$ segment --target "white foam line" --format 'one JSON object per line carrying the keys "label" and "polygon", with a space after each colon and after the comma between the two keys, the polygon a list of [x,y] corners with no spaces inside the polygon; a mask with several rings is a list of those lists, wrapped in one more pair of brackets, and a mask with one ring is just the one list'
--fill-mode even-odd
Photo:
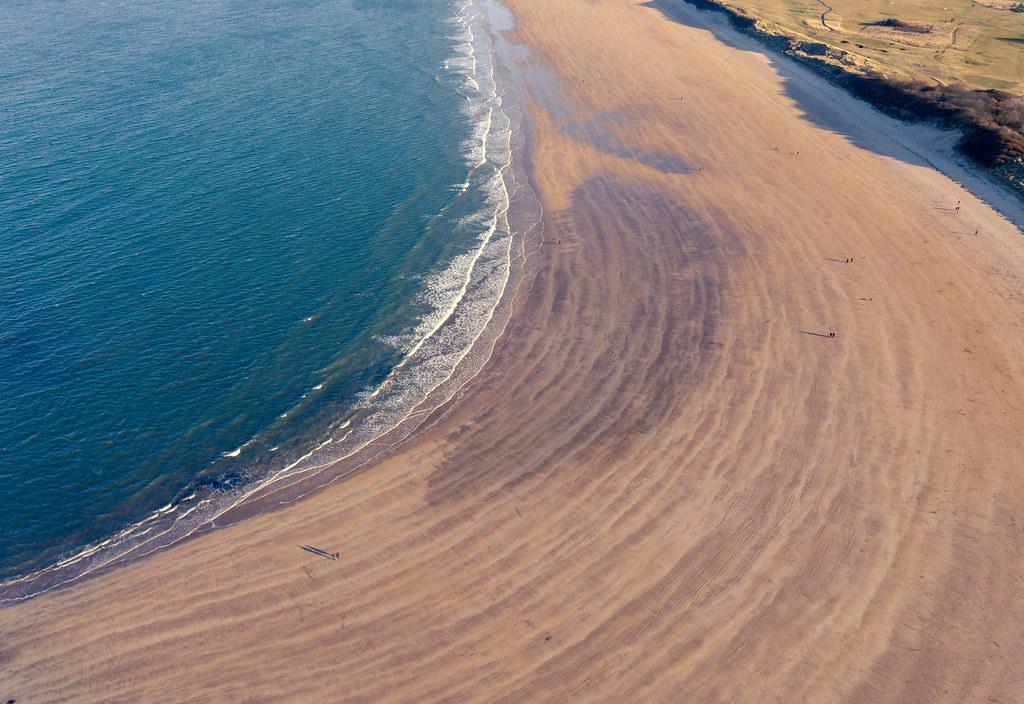
{"label": "white foam line", "polygon": [[476,166],[478,168],[484,165],[487,161],[487,138],[490,134],[493,116],[493,108],[488,108],[485,124],[480,142],[480,155],[479,160]]}
{"label": "white foam line", "polygon": [[[505,196],[505,203],[500,213],[494,216],[481,245],[475,252],[471,264],[468,268],[458,295],[426,335],[420,339],[414,347],[392,371],[382,384],[375,389],[370,398],[376,397],[389,385],[393,382],[396,374],[452,316],[468,290],[476,264],[486,248],[497,229],[499,217],[506,216],[508,208],[508,193],[504,178],[501,178]],[[243,495],[211,520],[214,521],[266,487],[286,476],[293,476],[303,474],[335,464],[351,457],[380,437],[390,432],[403,423],[411,416],[413,411],[409,411],[389,428],[359,445],[345,455],[330,460],[324,463],[305,468],[293,474],[286,473],[333,441],[329,440],[278,472]],[[508,276],[507,272],[501,290],[480,331],[465,348],[446,377],[432,387],[423,397],[428,397],[433,391],[452,377],[459,363],[460,364],[493,317],[493,313],[504,292]],[[510,161],[501,168],[500,174],[509,165]],[[511,237],[509,248],[511,251]],[[509,262],[511,258],[509,250]]]}
{"label": "white foam line", "polygon": [[[508,158],[498,171],[503,197],[503,204],[491,219],[489,226],[467,269],[457,296],[453,299],[442,315],[436,316],[434,325],[415,345],[369,397],[375,398],[394,382],[397,374],[453,315],[468,291],[476,265],[497,230],[499,219],[504,218],[507,226],[507,214],[509,206],[509,196],[503,172],[511,165],[511,153]],[[215,524],[218,519],[261,491],[285,478],[292,478],[334,465],[356,454],[375,441],[400,426],[411,417],[420,404],[418,404],[391,426],[358,445],[346,454],[321,463],[317,463],[293,472],[295,468],[335,441],[331,437],[255,486],[208,520],[169,544],[185,539],[205,524]],[[438,388],[449,380],[476,342],[486,329],[504,293],[509,273],[506,268],[506,274],[499,292],[478,334],[467,344],[447,375],[428,390],[422,397],[427,398]],[[511,261],[511,238],[509,238],[507,261]],[[170,528],[152,538],[157,538],[172,530]],[[134,550],[147,544],[141,542]],[[350,436],[349,432],[341,441]]]}
{"label": "white foam line", "polygon": [[[336,458],[310,469],[323,468],[342,461],[355,454],[368,445],[381,440],[415,416],[428,416],[432,411],[446,403],[471,381],[476,378],[493,355],[495,344],[507,328],[509,320],[505,320],[500,331],[495,335],[487,355],[478,367],[476,371],[450,392],[443,401],[438,402],[427,408],[422,407],[436,390],[449,381],[459,369],[464,359],[474,349],[481,336],[486,332],[498,306],[504,298],[511,271],[513,237],[509,236],[505,255],[506,269],[499,295],[493,300],[484,324],[476,336],[466,345],[446,376],[431,387],[415,405],[395,423],[343,457]],[[334,476],[309,491],[324,487],[354,473],[375,458],[371,457],[340,474]],[[508,220],[507,215],[510,203],[506,180],[502,177],[501,181],[505,196],[505,204],[500,213],[508,229]],[[303,480],[297,480],[274,487],[273,491],[282,491],[296,485]],[[525,261],[530,258],[530,253],[523,251],[516,258]],[[417,430],[413,428],[410,432],[389,446],[393,447]],[[288,505],[302,497],[297,497],[289,501],[279,501],[277,505]],[[503,175],[505,169],[511,165],[511,156],[499,172]],[[308,469],[295,474],[305,474]]]}
{"label": "white foam line", "polygon": [[[367,446],[379,440],[402,425],[415,415],[429,413],[427,409],[419,410],[423,403],[438,389],[452,378],[467,355],[471,352],[479,338],[485,333],[497,307],[503,298],[510,274],[510,268],[506,268],[501,289],[491,306],[480,330],[464,348],[446,376],[432,386],[423,394],[423,398],[398,420],[385,430],[355,448],[345,455],[297,472],[289,478],[338,463],[356,454]],[[498,215],[496,215],[490,228],[487,239],[488,244],[496,229],[499,217],[505,217],[507,223],[508,201]],[[224,514],[253,494],[272,483],[268,482],[240,499],[220,515]],[[506,263],[511,263],[511,252],[512,238],[509,236],[506,254]],[[347,475],[356,470],[356,467],[332,479],[332,481]],[[299,482],[293,482],[274,490],[283,490]],[[475,261],[486,246],[486,242],[479,250]],[[470,269],[467,284],[473,272]],[[464,284],[463,292],[467,289]],[[451,394],[457,393],[458,389]],[[505,191],[507,197],[507,186]]]}
{"label": "white foam line", "polygon": [[[33,593],[0,601],[5,603],[25,600],[79,580],[100,569],[131,556],[140,557],[181,542],[202,529],[217,525],[216,521],[257,493],[283,479],[297,477],[344,461],[401,426],[414,416],[430,412],[420,408],[435,391],[449,381],[486,331],[505,293],[510,275],[513,238],[509,229],[508,214],[510,198],[504,172],[511,166],[511,142],[507,159],[496,171],[502,197],[478,248],[474,251],[458,292],[441,314],[430,316],[434,322],[385,379],[367,398],[374,398],[395,381],[397,374],[452,317],[467,294],[477,264],[490,243],[502,219],[509,236],[505,256],[505,270],[501,285],[476,335],[465,345],[445,376],[431,386],[409,410],[387,428],[374,434],[344,455],[305,467],[296,473],[291,471],[327,446],[347,440],[356,429],[350,430],[340,439],[329,438],[286,466],[215,514],[166,544],[157,545],[140,554],[139,550],[171,532],[184,519],[212,500],[205,499],[187,509],[166,528],[105,561],[99,562],[70,578]],[[147,535],[153,528],[139,529],[160,515],[176,511],[178,506],[168,504],[145,519],[92,546],[45,569],[3,582],[3,586],[16,584],[77,563],[126,538]],[[489,106],[481,140],[481,157],[472,169],[473,173],[487,163],[487,141],[492,130],[494,108]],[[474,43],[475,37],[469,24],[472,18],[465,18],[469,41],[473,86],[480,91],[476,79],[478,66]],[[494,78],[493,49],[491,49],[489,78],[493,89],[488,99],[502,105]],[[351,473],[361,465],[333,478],[332,482]],[[337,429],[342,430],[350,425],[351,417]],[[448,400],[464,386],[464,382],[448,396]],[[240,448],[226,455],[234,457],[240,454]],[[282,487],[294,486],[297,480]],[[462,9],[473,5],[471,0]],[[472,172],[465,185],[467,189]],[[194,493],[182,501],[193,498]]]}
{"label": "white foam line", "polygon": [[[142,557],[156,550],[168,547],[186,539],[202,528],[214,525],[218,519],[238,506],[255,494],[285,478],[291,478],[334,465],[356,454],[372,443],[399,427],[415,414],[422,403],[438,388],[450,380],[475,343],[484,332],[504,294],[509,275],[507,268],[501,289],[496,297],[478,334],[467,344],[447,375],[435,384],[423,395],[423,399],[388,428],[366,440],[344,455],[304,468],[297,472],[291,473],[293,469],[336,440],[330,438],[274,474],[205,521],[169,543],[155,547],[135,556]],[[409,360],[440,328],[453,314],[467,291],[476,264],[497,229],[499,218],[507,219],[509,200],[507,185],[502,175],[511,163],[510,157],[499,171],[504,197],[504,204],[492,219],[482,244],[476,251],[457,298],[447,310],[445,314],[419,342],[371,396],[376,396],[386,384],[393,381],[395,371]],[[166,529],[107,561],[91,567],[74,578],[54,586],[60,586],[83,577],[116,561],[124,559],[175,528],[173,524]],[[510,236],[506,260],[510,263],[512,238]],[[180,516],[179,520],[193,512],[200,504]],[[349,431],[339,442],[344,441],[354,431]],[[52,588],[36,593],[44,593]]]}
{"label": "white foam line", "polygon": [[[423,394],[423,398],[390,427],[360,445],[345,455],[305,469],[286,478],[292,478],[300,474],[305,474],[316,469],[322,469],[338,463],[356,454],[369,445],[380,440],[415,416],[429,414],[433,409],[449,400],[477,374],[473,375],[451,393],[446,400],[429,409],[420,408],[432,394],[452,378],[465,358],[472,350],[477,342],[484,333],[505,293],[510,273],[507,267],[499,294],[493,303],[479,332],[462,351],[446,376],[432,386]],[[331,478],[327,483],[331,483],[351,474],[364,465],[360,464],[343,473]],[[301,479],[279,486],[275,486],[273,491],[281,491],[298,484]],[[510,236],[506,254],[506,262],[511,263],[511,250],[512,240]],[[244,497],[224,511],[225,513],[248,497]],[[253,491],[250,495],[271,484],[269,483]],[[502,214],[507,214],[507,204]]]}
{"label": "white foam line", "polygon": [[[493,356],[496,345],[496,341],[502,337],[508,326],[511,318],[506,318],[502,325],[501,330],[496,333],[486,356],[482,361],[475,372],[468,377],[442,401],[429,408],[418,409],[426,402],[426,398],[414,407],[405,417],[408,418],[417,415],[427,416],[437,408],[446,403],[468,384],[472,382],[482,371]],[[351,468],[346,472],[330,478],[329,480],[310,490],[315,491],[354,473],[375,459],[369,458]],[[539,246],[534,248],[533,252],[525,250],[525,240],[522,244],[523,250],[516,256],[516,260],[522,260],[524,264],[535,254],[539,251]],[[304,494],[289,501],[280,501],[277,505],[290,505],[308,494]],[[279,490],[284,490],[298,483],[298,481],[283,485]],[[393,427],[388,431],[381,434],[374,441],[382,439],[395,428]],[[537,223],[543,219],[543,210],[542,205],[538,204],[541,210]],[[441,384],[445,383],[454,373],[458,366],[452,368],[452,372]],[[406,436],[389,445],[393,448],[398,445]],[[497,304],[501,300],[500,297],[491,311],[492,317]],[[511,238],[509,244],[509,260],[511,260]],[[466,354],[473,348],[473,344],[466,349]],[[419,426],[410,431],[410,433],[416,432]],[[479,334],[474,340],[474,344],[480,338]],[[437,384],[434,390],[441,385]],[[536,226],[536,222],[530,229]],[[504,286],[501,293],[504,294]]]}

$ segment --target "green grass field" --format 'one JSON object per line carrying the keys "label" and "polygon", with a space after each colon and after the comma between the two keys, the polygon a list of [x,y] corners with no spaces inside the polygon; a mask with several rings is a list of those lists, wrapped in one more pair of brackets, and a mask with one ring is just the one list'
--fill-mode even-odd
{"label": "green grass field", "polygon": [[[1024,12],[1013,12],[1012,8],[1023,0],[858,0],[722,0],[727,4],[764,22],[770,30],[828,44],[857,56],[892,78],[920,79],[944,84],[960,81],[973,88],[994,88],[1024,95]],[[892,19],[899,20],[904,26],[880,26],[876,23]]]}

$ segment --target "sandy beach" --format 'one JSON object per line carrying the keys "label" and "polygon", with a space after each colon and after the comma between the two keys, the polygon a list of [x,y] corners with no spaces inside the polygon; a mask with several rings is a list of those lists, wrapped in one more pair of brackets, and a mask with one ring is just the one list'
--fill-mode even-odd
{"label": "sandy beach", "polygon": [[[1024,696],[1024,252],[1024,236],[1011,222],[931,166],[916,144],[902,145],[894,123],[685,4],[623,0],[509,0],[518,25],[511,39],[529,46],[534,63],[516,68],[548,77],[531,92],[529,169],[545,214],[543,239],[489,363],[425,429],[377,464],[287,508],[255,517],[83,583],[0,611],[0,702],[657,702],[1019,702]],[[338,560],[303,549],[304,544],[339,553]]]}

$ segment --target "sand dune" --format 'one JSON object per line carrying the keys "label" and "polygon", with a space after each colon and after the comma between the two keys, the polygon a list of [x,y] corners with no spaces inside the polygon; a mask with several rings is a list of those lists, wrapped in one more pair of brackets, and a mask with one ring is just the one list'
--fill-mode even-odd
{"label": "sand dune", "polygon": [[[287,509],[260,516],[80,585],[0,611],[0,697],[25,702],[89,701],[602,702],[1015,702],[1024,699],[1024,352],[1024,239],[1014,226],[888,136],[892,124],[682,5],[672,15],[626,0],[512,0],[521,40],[559,77],[560,90],[535,94],[531,172],[545,208],[546,239],[488,368],[423,432],[380,464]],[[308,543],[342,555],[332,561],[299,549]]]}

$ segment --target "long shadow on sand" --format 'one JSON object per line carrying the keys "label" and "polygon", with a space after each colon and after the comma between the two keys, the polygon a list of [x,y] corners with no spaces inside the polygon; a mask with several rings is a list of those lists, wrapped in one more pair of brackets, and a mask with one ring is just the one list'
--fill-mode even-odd
{"label": "long shadow on sand", "polygon": [[[794,101],[802,112],[805,119],[817,126],[843,136],[860,148],[918,166],[935,166],[923,156],[900,144],[890,137],[872,130],[870,125],[855,122],[856,118],[843,110],[843,101],[857,99],[793,59],[763,45],[755,38],[746,36],[728,25],[729,19],[723,14],[700,9],[684,0],[650,0],[642,6],[657,9],[669,20],[694,29],[708,31],[721,43],[741,51],[759,54],[767,58],[775,72],[783,79],[785,94]],[[866,103],[858,101],[865,110],[870,110],[883,120],[892,120]]]}

